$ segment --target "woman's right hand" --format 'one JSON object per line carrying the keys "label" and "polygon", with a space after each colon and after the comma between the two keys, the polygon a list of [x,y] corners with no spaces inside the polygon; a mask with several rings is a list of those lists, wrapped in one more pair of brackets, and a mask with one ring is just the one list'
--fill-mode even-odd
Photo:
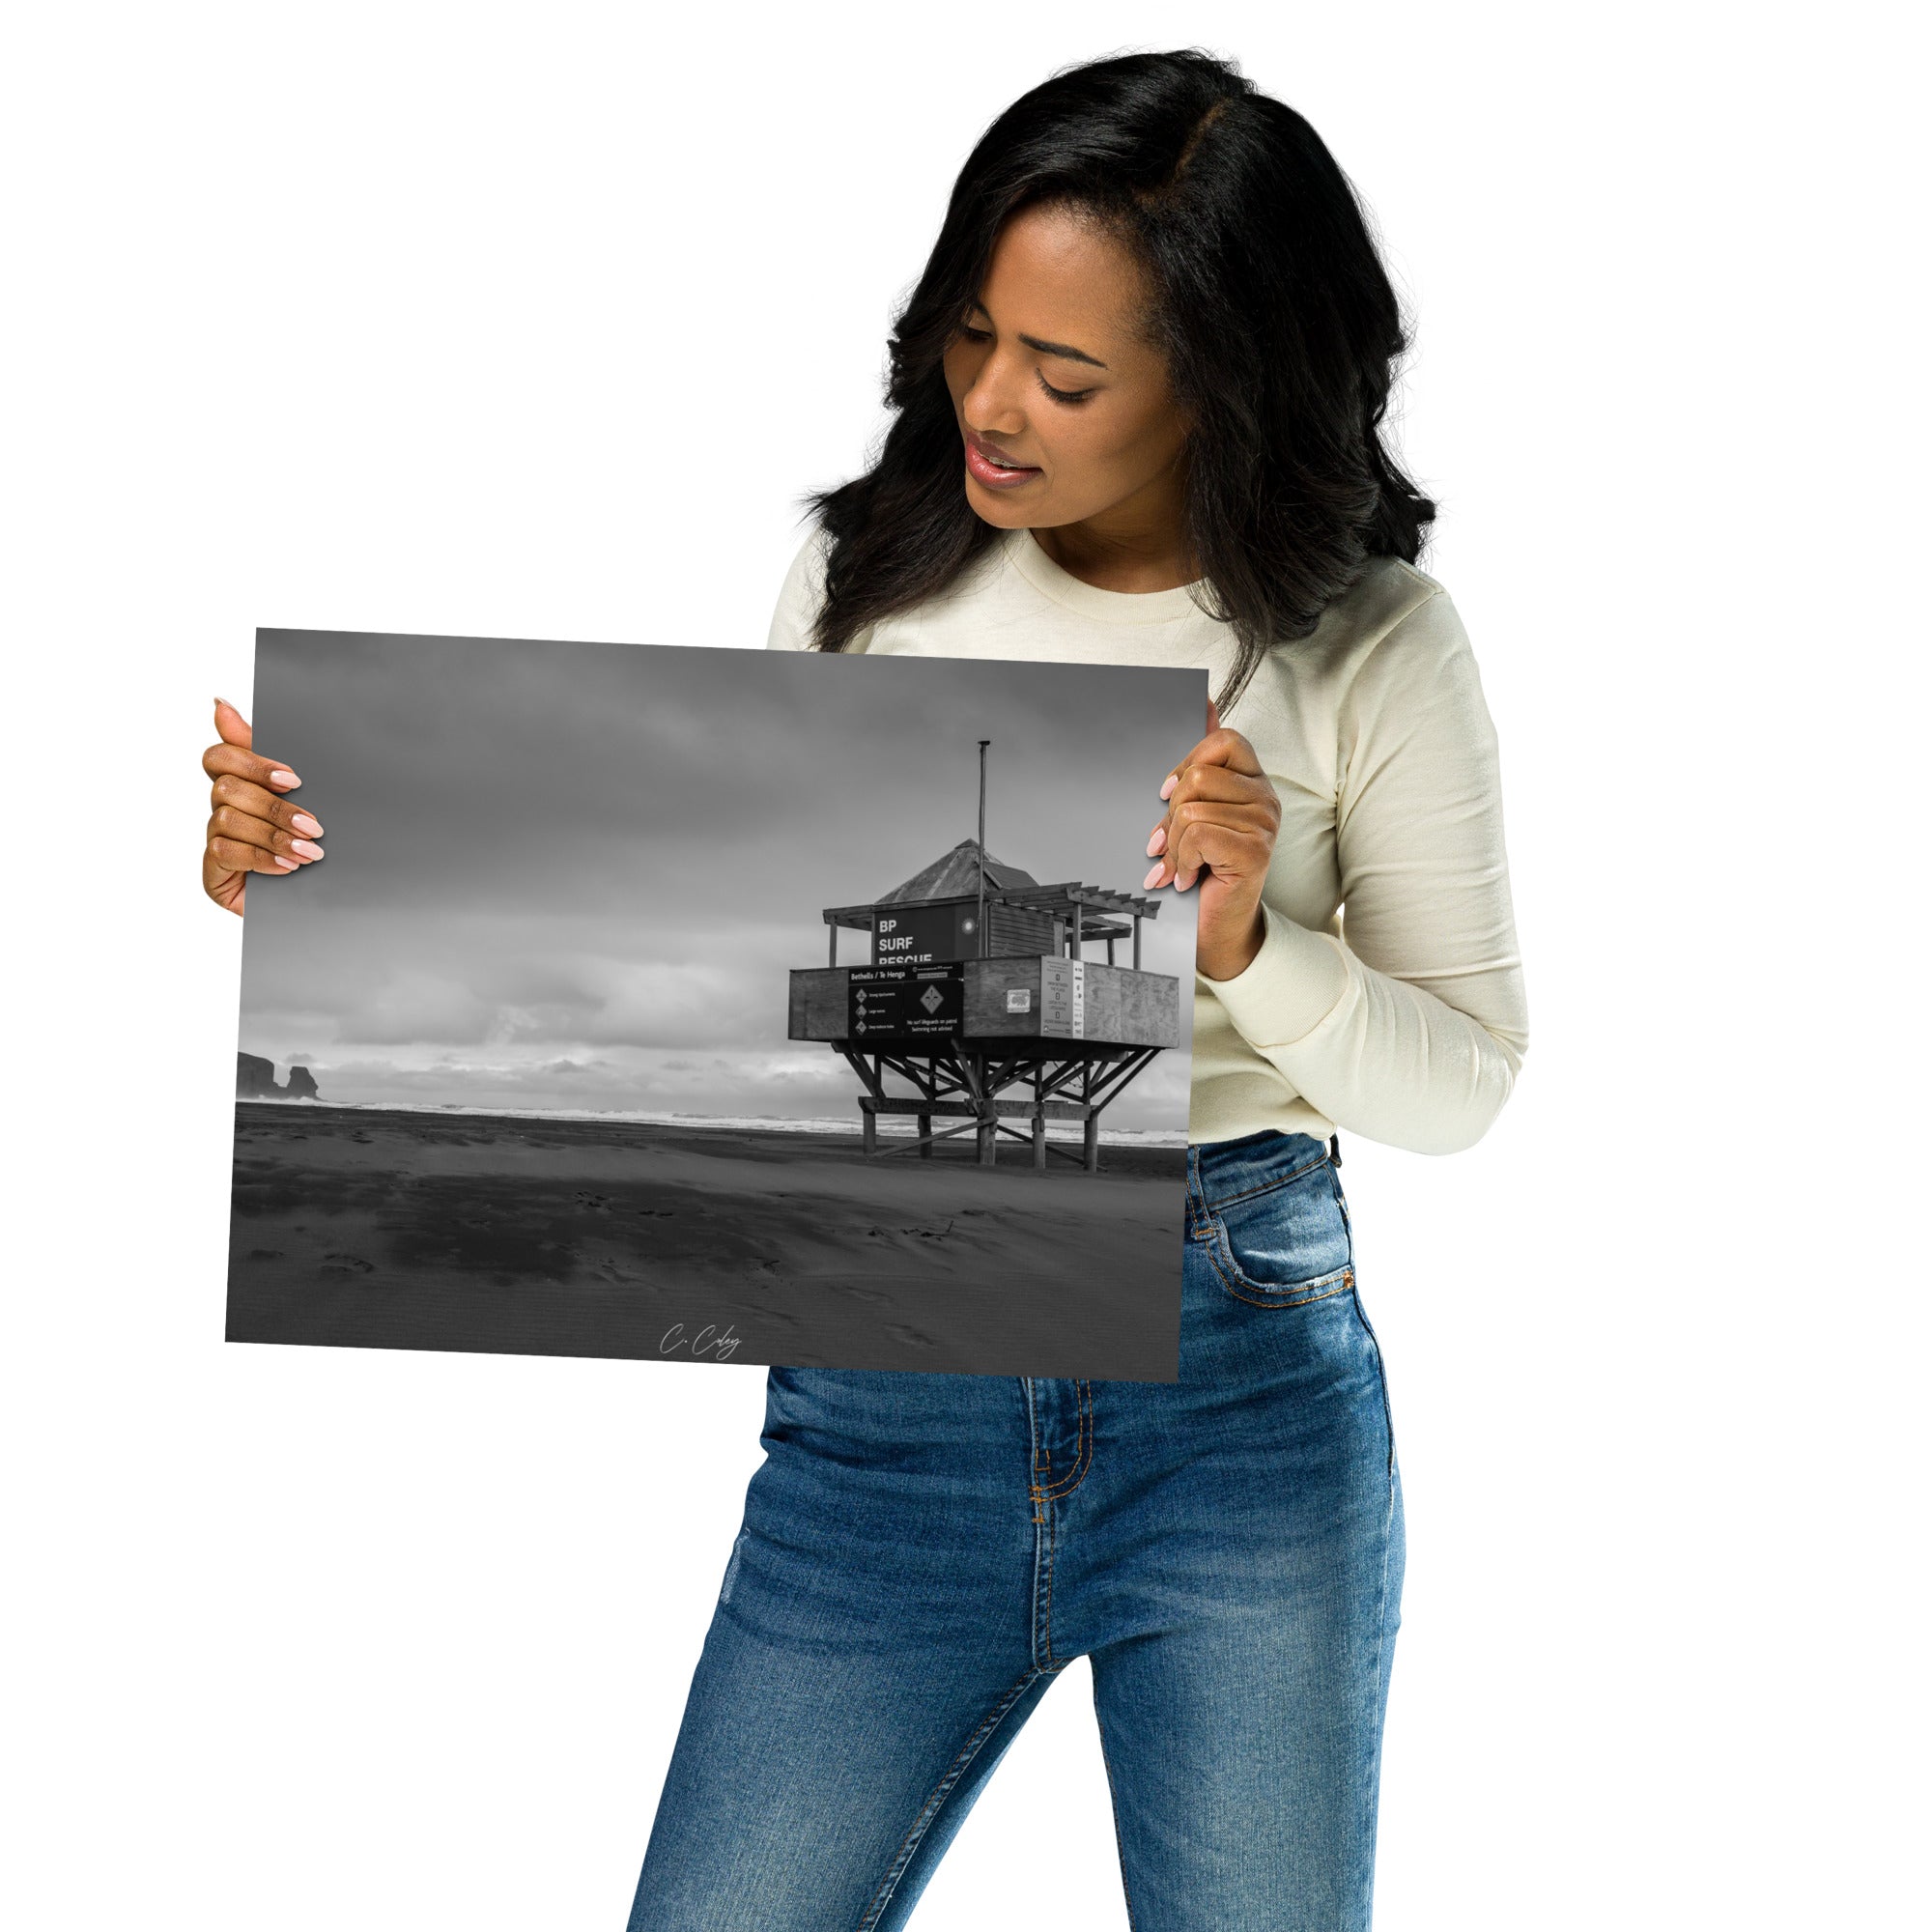
{"label": "woman's right hand", "polygon": [[243,914],[248,873],[282,874],[323,858],[321,823],[283,795],[300,784],[299,777],[276,761],[253,752],[251,725],[233,705],[217,697],[213,716],[219,740],[203,753],[202,769],[213,781],[203,865],[203,890],[217,904],[238,915]]}

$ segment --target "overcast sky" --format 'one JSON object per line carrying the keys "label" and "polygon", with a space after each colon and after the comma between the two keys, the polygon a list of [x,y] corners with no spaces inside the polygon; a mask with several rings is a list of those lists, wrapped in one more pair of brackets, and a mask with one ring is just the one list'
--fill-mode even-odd
{"label": "overcast sky", "polygon": [[[787,970],[826,963],[823,907],[873,901],[977,830],[977,739],[990,738],[987,849],[1037,877],[1139,892],[1163,774],[1201,735],[1207,681],[1200,671],[690,647],[262,631],[257,643],[255,744],[302,776],[297,799],[325,824],[327,858],[290,878],[254,878],[247,899],[240,1045],[287,1065],[310,1065],[326,1099],[856,1119],[854,1077],[829,1047],[785,1039]],[[1184,1126],[1185,1054],[1158,1060],[1108,1117],[1115,1126]],[[1180,977],[1186,1027],[1194,903],[1168,891],[1144,932],[1144,965]],[[840,961],[863,961],[866,937],[844,933]]]}

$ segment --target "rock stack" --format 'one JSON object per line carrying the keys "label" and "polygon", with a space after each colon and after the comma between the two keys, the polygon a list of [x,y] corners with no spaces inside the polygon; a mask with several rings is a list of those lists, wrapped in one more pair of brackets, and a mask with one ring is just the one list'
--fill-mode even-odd
{"label": "rock stack", "polygon": [[302,1066],[292,1066],[286,1086],[277,1086],[273,1062],[263,1057],[242,1052],[238,1054],[237,1099],[258,1099],[278,1098],[298,1099],[319,1098],[319,1090],[309,1070]]}

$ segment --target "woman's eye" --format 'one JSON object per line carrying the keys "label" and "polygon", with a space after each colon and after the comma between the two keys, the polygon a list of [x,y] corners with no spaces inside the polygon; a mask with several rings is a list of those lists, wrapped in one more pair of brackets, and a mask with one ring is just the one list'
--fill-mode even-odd
{"label": "woman's eye", "polygon": [[[1056,388],[1036,373],[1040,388],[1047,397],[1058,403],[1071,405],[1086,401],[1094,392],[1090,390],[1068,391]],[[992,340],[991,331],[961,323],[958,327],[958,334],[963,339],[977,344]]]}
{"label": "woman's eye", "polygon": [[1042,377],[1038,379],[1042,389],[1049,398],[1065,404],[1076,404],[1085,401],[1093,392],[1092,390],[1072,391],[1064,391],[1051,386]]}

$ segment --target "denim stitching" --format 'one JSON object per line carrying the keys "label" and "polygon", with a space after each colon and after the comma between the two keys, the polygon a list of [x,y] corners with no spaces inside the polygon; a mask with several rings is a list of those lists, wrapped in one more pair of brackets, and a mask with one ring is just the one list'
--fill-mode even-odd
{"label": "denim stitching", "polygon": [[1289,1174],[1266,1181],[1239,1193],[1208,1201],[1203,1189],[1203,1201],[1209,1210],[1214,1210],[1247,1200],[1288,1184],[1324,1165],[1333,1165],[1326,1151]]}
{"label": "denim stitching", "polygon": [[[1077,1489],[1093,1465],[1092,1383],[1083,1378],[1078,1381],[1079,1419],[1076,1455],[1068,1475],[1055,1485],[1029,1484],[1034,1525],[1046,1533],[1037,1539],[1034,1641],[1037,1659],[1045,1658],[1039,1667],[1051,1673],[1064,1668],[1065,1662],[1056,1659],[1053,1651],[1051,1623],[1054,1578],[1057,1557],[1057,1524],[1050,1503]],[[1039,1555],[1044,1548],[1043,1595],[1041,1588]]]}
{"label": "denim stitching", "polygon": [[1205,1239],[1208,1232],[1208,1210],[1197,1166],[1191,1175],[1186,1192],[1186,1210],[1190,1234],[1197,1239]]}
{"label": "denim stitching", "polygon": [[1213,1239],[1208,1245],[1209,1258],[1219,1261],[1225,1278],[1255,1292],[1268,1294],[1275,1299],[1308,1289],[1323,1287],[1349,1272],[1353,1266],[1352,1242],[1348,1260],[1340,1267],[1296,1283],[1274,1284],[1263,1282],[1247,1275],[1234,1252],[1225,1221],[1217,1214],[1213,1220]]}
{"label": "denim stitching", "polygon": [[1035,1472],[1048,1465],[1035,1400],[1033,1378],[1022,1378],[1022,1383],[1028,1413],[1031,1454],[1029,1462],[1027,1486],[1033,1523],[1037,1528],[1041,1522],[1041,1498]]}
{"label": "denim stitching", "polygon": [[1032,1610],[1032,1644],[1037,1668],[1050,1675],[1065,1667],[1063,1662],[1055,1658],[1052,1641],[1052,1603],[1057,1552],[1057,1523],[1048,1499],[1036,1490],[1033,1495],[1037,1529],[1036,1551],[1036,1581]]}
{"label": "denim stitching", "polygon": [[[1046,1510],[1044,1542],[1045,1549],[1044,1597],[1036,1601],[1036,1666],[1051,1670],[1059,1667],[1053,1652],[1052,1632],[1052,1599],[1057,1551],[1057,1526],[1050,1507]],[[1038,1660],[1043,1654],[1044,1665],[1039,1664]]]}
{"label": "denim stitching", "polygon": [[1391,1492],[1394,1484],[1395,1453],[1392,1404],[1388,1391],[1385,1362],[1378,1339],[1358,1298],[1355,1308],[1355,1314],[1370,1341],[1377,1364],[1378,1385],[1383,1406],[1389,1445],[1387,1462]]}
{"label": "denim stitching", "polygon": [[987,1737],[1040,1671],[1032,1667],[1020,1677],[972,1734],[925,1803],[899,1846],[895,1861],[858,1924],[857,1932],[869,1932],[892,1896],[913,1854],[938,1809]]}
{"label": "denim stitching", "polygon": [[[1050,1605],[1052,1556],[1050,1508],[1038,1484],[1029,1476],[1028,1491],[1031,1520],[1036,1530],[1034,1584],[1029,1603],[1029,1640],[1036,1666],[1039,1666],[1042,1648],[1042,1601]],[[1043,1438],[1039,1435],[1037,1412],[1033,1401],[1033,1386],[1030,1379],[1028,1385],[1030,1426],[1039,1446],[1036,1458],[1036,1463],[1045,1461]],[[1050,1630],[1047,1634],[1046,1658],[1051,1662]]]}
{"label": "denim stitching", "polygon": [[[1310,1283],[1292,1285],[1289,1293],[1267,1293],[1264,1299],[1243,1290],[1252,1289],[1265,1291],[1267,1285],[1250,1282],[1236,1270],[1232,1276],[1211,1243],[1206,1249],[1208,1260],[1221,1279],[1224,1289],[1237,1299],[1258,1307],[1276,1308],[1296,1307],[1350,1290],[1354,1285],[1353,1263],[1345,1265],[1338,1273],[1311,1279]],[[1298,1293],[1300,1289],[1331,1281],[1336,1285],[1322,1288],[1320,1293]]]}
{"label": "denim stitching", "polygon": [[1040,1492],[1046,1498],[1056,1498],[1069,1493],[1080,1485],[1091,1466],[1093,1442],[1092,1419],[1093,1411],[1091,1383],[1083,1378],[1078,1382],[1079,1400],[1075,1459],[1067,1476],[1042,1486]]}
{"label": "denim stitching", "polygon": [[[1029,1608],[1029,1641],[1037,1668],[1042,1667],[1039,1661],[1043,1652],[1047,1668],[1052,1666],[1050,1621],[1052,1571],[1054,1554],[1052,1512],[1047,1497],[1029,1472],[1028,1491],[1031,1521],[1036,1530],[1035,1577]],[[1026,1378],[1021,1379],[1026,1396],[1030,1434],[1035,1446],[1035,1465],[1048,1463],[1035,1399],[1034,1378]]]}

